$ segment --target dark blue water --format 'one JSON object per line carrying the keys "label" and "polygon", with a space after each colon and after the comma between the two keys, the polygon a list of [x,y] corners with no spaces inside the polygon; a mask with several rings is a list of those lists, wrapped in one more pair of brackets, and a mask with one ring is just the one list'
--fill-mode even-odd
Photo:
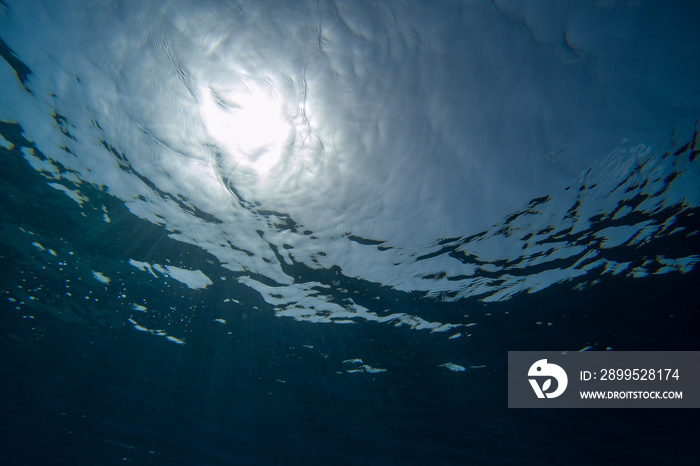
{"label": "dark blue water", "polygon": [[[700,450],[698,413],[679,409],[507,409],[507,352],[518,350],[698,350],[699,164],[697,84],[686,76],[700,64],[697,39],[668,26],[684,17],[683,9],[612,2],[588,7],[462,3],[353,4],[316,2],[289,8],[277,3],[180,2],[57,7],[0,1],[0,86],[0,450],[5,464],[696,464]],[[661,32],[639,36],[655,17]],[[639,60],[633,44],[646,50],[653,66]],[[256,132],[258,126],[283,128],[278,133]],[[255,113],[280,103],[281,113]]]}

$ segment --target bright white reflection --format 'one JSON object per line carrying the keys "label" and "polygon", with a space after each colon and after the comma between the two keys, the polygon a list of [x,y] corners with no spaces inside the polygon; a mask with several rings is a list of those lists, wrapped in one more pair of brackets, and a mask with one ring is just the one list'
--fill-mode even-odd
{"label": "bright white reflection", "polygon": [[248,82],[237,87],[226,89],[202,88],[200,98],[200,114],[209,135],[226,154],[232,158],[235,166],[251,169],[256,173],[261,181],[265,181],[272,171],[280,162],[288,146],[293,143],[294,131],[293,116],[286,111],[287,104],[275,89],[252,82]]}

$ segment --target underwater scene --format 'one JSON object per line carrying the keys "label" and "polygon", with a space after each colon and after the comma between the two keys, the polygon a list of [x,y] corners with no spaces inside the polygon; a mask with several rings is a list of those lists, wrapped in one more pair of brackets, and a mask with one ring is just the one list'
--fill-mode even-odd
{"label": "underwater scene", "polygon": [[508,351],[700,351],[700,135],[700,38],[697,33],[700,4],[692,1],[320,0],[94,0],[0,0],[0,440],[2,463],[10,465],[243,465],[698,464],[700,419],[694,409],[508,409]]}

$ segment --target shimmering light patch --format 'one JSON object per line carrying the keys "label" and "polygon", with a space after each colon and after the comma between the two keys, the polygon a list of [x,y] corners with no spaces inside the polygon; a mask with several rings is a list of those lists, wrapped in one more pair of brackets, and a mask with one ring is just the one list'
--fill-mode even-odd
{"label": "shimmering light patch", "polygon": [[8,141],[1,135],[0,136],[0,147],[7,148],[5,149],[12,150],[14,147],[14,145]]}
{"label": "shimmering light patch", "polygon": [[447,363],[441,364],[440,367],[444,367],[452,371],[457,372],[461,372],[467,370],[463,366],[449,362]]}
{"label": "shimmering light patch", "polygon": [[170,336],[169,335],[165,337],[168,340],[181,345],[184,345],[185,341],[176,337]]}
{"label": "shimmering light patch", "polygon": [[191,270],[167,265],[163,266],[159,264],[150,264],[132,259],[130,259],[129,264],[143,271],[148,272],[152,275],[157,278],[156,271],[163,275],[174,279],[184,284],[192,289],[200,289],[205,288],[213,283],[204,273],[199,270]]}
{"label": "shimmering light patch", "polygon": [[153,269],[150,264],[132,259],[129,259],[129,264],[143,271],[147,271],[157,278],[158,277],[153,270]]}
{"label": "shimmering light patch", "polygon": [[66,195],[72,199],[81,206],[88,199],[76,191],[71,190],[67,188],[61,184],[57,183],[48,183],[48,185],[58,190],[63,191]]}
{"label": "shimmering light patch", "polygon": [[130,318],[129,317],[129,322],[131,322],[135,329],[140,331],[149,332],[150,330],[140,325],[134,320]]}
{"label": "shimmering light patch", "polygon": [[94,271],[92,272],[95,279],[105,284],[109,284],[110,282],[110,278],[97,271]]}
{"label": "shimmering light patch", "polygon": [[679,259],[668,259],[663,256],[659,256],[656,258],[658,263],[663,265],[655,274],[661,274],[671,272],[676,270],[682,273],[687,273],[693,269],[700,259],[697,255],[691,256]]}
{"label": "shimmering light patch", "polygon": [[186,344],[184,340],[167,334],[164,330],[156,330],[147,328],[139,324],[132,318],[127,319],[133,326],[137,330],[143,332],[149,333],[154,335],[166,337],[165,338],[170,341],[182,345]]}
{"label": "shimmering light patch", "polygon": [[204,273],[199,270],[191,270],[170,266],[165,266],[170,277],[175,279],[193,289],[202,289],[212,284],[212,282]]}
{"label": "shimmering light patch", "polygon": [[278,91],[270,86],[265,86],[249,81],[234,88],[223,90],[206,87],[201,90],[199,111],[208,133],[214,140],[238,166],[252,169],[263,182],[283,156],[286,146],[294,136],[292,117],[286,109],[286,103]]}
{"label": "shimmering light patch", "polygon": [[345,373],[376,373],[387,372],[387,370],[382,368],[377,368],[370,366],[372,365],[364,364],[363,363],[362,359],[356,358],[343,361],[343,363],[345,366]]}

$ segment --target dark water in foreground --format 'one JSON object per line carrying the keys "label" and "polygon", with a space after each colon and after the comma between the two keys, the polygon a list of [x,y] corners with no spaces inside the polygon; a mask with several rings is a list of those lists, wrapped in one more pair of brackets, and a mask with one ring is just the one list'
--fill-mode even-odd
{"label": "dark water in foreground", "polygon": [[[280,317],[251,289],[237,294],[241,306],[231,310],[221,298],[231,291],[227,283],[219,281],[203,291],[175,285],[163,289],[124,268],[122,257],[137,253],[154,263],[177,250],[207,271],[215,267],[211,257],[167,238],[160,228],[118,210],[107,225],[96,212],[85,218],[79,205],[49,187],[23,160],[3,151],[3,163],[13,168],[3,173],[2,322],[0,373],[3,417],[1,443],[5,464],[542,464],[617,464],[624,462],[693,464],[699,451],[697,414],[691,410],[507,410],[506,361],[508,350],[579,348],[600,342],[617,350],[697,350],[698,307],[697,271],[640,278],[611,277],[581,293],[566,282],[532,295],[520,295],[501,303],[427,303],[419,297],[355,281],[347,284],[403,307],[420,306],[425,313],[469,312],[482,329],[468,338],[445,339],[444,335],[370,322],[349,325],[315,324]],[[171,334],[184,327],[187,345],[180,345],[126,325],[116,289],[94,286],[88,271],[95,266],[121,276],[125,287],[141,299],[189,319],[165,328]],[[61,261],[29,245],[18,225],[38,237],[62,238],[59,247],[70,247],[80,260],[59,272]],[[459,356],[458,363],[486,367],[456,373],[439,366],[447,354]],[[348,372],[361,365],[348,360],[357,359],[388,372]],[[683,244],[668,242],[654,247],[679,249]],[[71,297],[65,296],[66,276],[72,282]],[[321,271],[318,279],[333,279],[332,271]],[[556,322],[551,328],[536,322]],[[125,233],[138,231],[138,240]]]}

